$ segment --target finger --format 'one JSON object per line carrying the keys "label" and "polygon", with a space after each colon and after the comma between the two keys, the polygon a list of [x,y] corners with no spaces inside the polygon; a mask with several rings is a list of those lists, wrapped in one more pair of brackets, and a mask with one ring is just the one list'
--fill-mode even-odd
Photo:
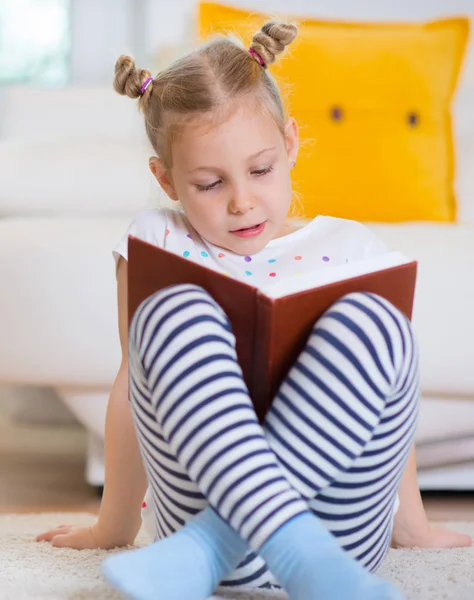
{"label": "finger", "polygon": [[463,534],[459,534],[458,539],[458,546],[461,547],[471,547],[472,545],[472,539],[469,535]]}
{"label": "finger", "polygon": [[434,540],[433,546],[436,547],[446,548],[463,547],[470,547],[472,544],[472,540],[470,536],[447,529],[443,528],[439,528],[437,531],[437,539]]}
{"label": "finger", "polygon": [[58,527],[43,533],[36,536],[36,541],[38,542],[42,541],[46,541],[50,542],[56,535],[64,533],[68,533],[70,529],[70,526],[64,525],[59,527]]}

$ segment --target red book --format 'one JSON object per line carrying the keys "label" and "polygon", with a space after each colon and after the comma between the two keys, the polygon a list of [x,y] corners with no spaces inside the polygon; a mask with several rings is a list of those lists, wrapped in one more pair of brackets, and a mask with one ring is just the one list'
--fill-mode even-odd
{"label": "red book", "polygon": [[259,289],[129,235],[128,254],[128,301],[129,323],[142,301],[158,290],[175,284],[190,283],[198,285],[205,289],[225,311],[231,323],[236,340],[237,356],[258,417],[262,421],[284,378],[304,347],[313,325],[336,300],[351,292],[372,292],[386,298],[410,319],[412,315],[418,262],[409,260],[399,253],[390,253],[339,266],[329,267]]}

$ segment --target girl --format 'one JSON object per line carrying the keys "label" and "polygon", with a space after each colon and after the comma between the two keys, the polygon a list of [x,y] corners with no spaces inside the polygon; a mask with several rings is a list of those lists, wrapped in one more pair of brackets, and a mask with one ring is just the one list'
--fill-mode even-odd
{"label": "girl", "polygon": [[209,597],[218,584],[237,587],[283,586],[293,600],[401,598],[395,589],[372,574],[382,562],[391,542],[396,546],[469,545],[469,538],[429,526],[418,493],[413,442],[419,399],[417,351],[409,321],[381,297],[359,293],[342,298],[315,324],[306,346],[281,387],[262,426],[258,423],[236,358],[234,337],[226,314],[203,289],[185,284],[164,289],[146,300],[137,311],[127,335],[127,239],[128,233],[257,286],[263,282],[384,252],[382,244],[365,227],[355,222],[319,216],[299,230],[287,221],[292,195],[290,172],[298,153],[298,128],[293,118],[286,118],[280,95],[266,68],[297,35],[295,26],[271,20],[255,35],[249,51],[229,39],[214,38],[152,79],[148,71],[136,69],[131,57],[120,57],[116,65],[115,90],[138,100],[156,156],[150,159],[151,171],[170,198],[181,202],[182,208],[141,212],[113,253],[117,262],[119,327],[123,358],[110,398],[106,427],[106,470],[104,495],[97,524],[88,529],[63,526],[37,537],[58,546],[111,548],[132,543],[141,525],[140,506],[149,484],[156,542],[148,547],[108,557],[103,566],[107,578],[124,593],[136,599],[190,600]]}

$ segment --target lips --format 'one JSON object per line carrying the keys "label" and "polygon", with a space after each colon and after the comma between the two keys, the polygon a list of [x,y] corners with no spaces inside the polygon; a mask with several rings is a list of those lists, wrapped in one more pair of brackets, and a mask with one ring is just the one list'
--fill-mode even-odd
{"label": "lips", "polygon": [[232,233],[234,233],[238,231],[245,231],[249,230],[256,229],[262,225],[262,223],[260,223],[253,225],[249,226],[234,230],[232,230]]}
{"label": "lips", "polygon": [[265,227],[265,221],[256,225],[253,225],[238,229],[231,231],[230,233],[240,238],[247,238],[254,237],[260,235],[264,231]]}

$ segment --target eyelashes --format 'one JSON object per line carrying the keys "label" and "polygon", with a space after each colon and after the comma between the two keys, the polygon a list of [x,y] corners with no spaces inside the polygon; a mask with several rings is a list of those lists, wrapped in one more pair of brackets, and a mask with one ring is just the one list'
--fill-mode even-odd
{"label": "eyelashes", "polygon": [[[209,191],[216,188],[221,182],[221,180],[216,180],[216,181],[208,185],[196,185],[198,191]],[[269,173],[274,169],[273,165],[270,166],[266,168],[253,171],[251,173],[257,175],[257,177],[261,177],[268,174]]]}

